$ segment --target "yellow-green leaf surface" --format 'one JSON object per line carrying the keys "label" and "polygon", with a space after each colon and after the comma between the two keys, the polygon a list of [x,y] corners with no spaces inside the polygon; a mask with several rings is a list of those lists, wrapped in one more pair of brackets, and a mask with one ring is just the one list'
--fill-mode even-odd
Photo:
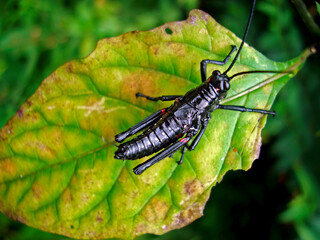
{"label": "yellow-green leaf surface", "polygon": [[[254,159],[258,158],[261,142],[261,131],[266,122],[266,116],[255,113],[243,113],[221,110],[215,111],[204,136],[194,152],[186,152],[183,164],[179,166],[175,163],[181,154],[175,154],[175,159],[168,158],[158,163],[139,176],[134,175],[131,169],[148,158],[135,161],[120,161],[113,158],[116,148],[113,144],[115,136],[169,103],[156,103],[134,98],[137,91],[151,96],[184,94],[201,83],[200,74],[200,62],[204,59],[223,60],[233,45],[240,45],[241,40],[200,10],[193,10],[186,21],[169,23],[149,31],[137,31],[99,41],[94,52],[84,59],[74,60],[60,67],[41,83],[38,89],[21,107],[16,114],[0,131],[0,210],[9,217],[39,229],[76,238],[132,238],[147,233],[161,234],[172,229],[181,228],[201,216],[212,187],[219,181],[228,170],[249,169]],[[299,57],[283,64],[271,61],[249,46],[245,44],[237,63],[229,74],[251,70],[285,70],[293,73],[241,75],[233,80],[225,104],[243,105],[252,108],[270,109],[277,93],[286,82],[301,66],[311,52],[307,51]],[[224,70],[225,66],[208,65],[208,74],[215,69]]]}

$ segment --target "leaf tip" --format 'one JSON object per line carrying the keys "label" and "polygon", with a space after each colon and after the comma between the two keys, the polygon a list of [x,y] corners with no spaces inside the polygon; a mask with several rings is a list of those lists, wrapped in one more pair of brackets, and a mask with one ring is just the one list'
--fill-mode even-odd
{"label": "leaf tip", "polygon": [[189,12],[189,16],[188,19],[191,24],[196,24],[198,21],[202,19],[205,23],[207,23],[208,19],[212,17],[211,16],[205,12],[199,9],[194,9]]}

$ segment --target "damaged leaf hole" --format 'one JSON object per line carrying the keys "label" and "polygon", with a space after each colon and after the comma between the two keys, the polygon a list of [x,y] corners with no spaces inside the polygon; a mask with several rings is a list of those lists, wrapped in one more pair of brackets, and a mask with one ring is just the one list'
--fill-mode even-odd
{"label": "damaged leaf hole", "polygon": [[165,28],[165,32],[170,35],[174,32],[169,28],[167,28],[169,27]]}

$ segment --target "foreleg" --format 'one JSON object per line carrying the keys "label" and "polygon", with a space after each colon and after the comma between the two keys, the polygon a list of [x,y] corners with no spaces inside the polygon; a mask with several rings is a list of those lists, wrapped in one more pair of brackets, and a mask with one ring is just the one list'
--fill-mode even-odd
{"label": "foreleg", "polygon": [[208,59],[201,61],[200,65],[201,77],[202,82],[205,82],[207,79],[206,71],[207,69],[207,64],[209,63],[219,65],[221,66],[226,64],[230,58],[232,53],[235,51],[236,51],[237,47],[233,45],[230,47],[232,47],[231,51],[229,53],[223,61],[210,60]]}

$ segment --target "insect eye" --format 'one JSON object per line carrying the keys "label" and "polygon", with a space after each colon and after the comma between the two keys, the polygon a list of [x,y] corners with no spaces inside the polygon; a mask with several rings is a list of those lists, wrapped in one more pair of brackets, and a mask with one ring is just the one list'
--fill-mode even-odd
{"label": "insect eye", "polygon": [[225,81],[224,82],[224,88],[225,90],[229,90],[230,89],[230,85],[229,82]]}

